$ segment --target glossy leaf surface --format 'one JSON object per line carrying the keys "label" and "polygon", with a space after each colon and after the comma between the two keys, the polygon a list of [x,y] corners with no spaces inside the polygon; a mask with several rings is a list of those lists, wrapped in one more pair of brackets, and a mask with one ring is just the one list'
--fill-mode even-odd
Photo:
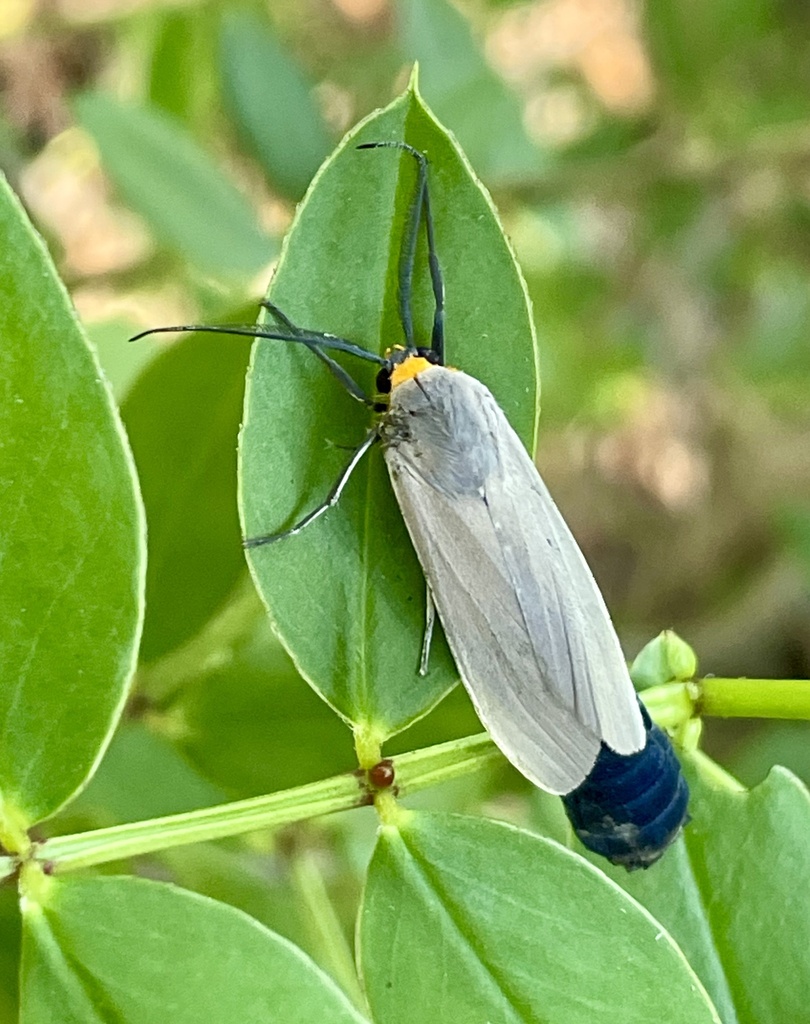
{"label": "glossy leaf surface", "polygon": [[610,1024],[646,1024],[663,1013],[672,1024],[717,1024],[719,1019],[680,950],[658,923],[595,869],[556,844],[491,820],[415,812],[398,828],[383,828],[370,867],[361,920],[361,966],[374,1019],[380,1024],[426,1024],[435,1020],[507,1022],[511,1024],[592,1024],[595,1017]]}
{"label": "glossy leaf surface", "polygon": [[135,659],[141,623],[143,579],[143,522],[129,449],[98,364],[85,339],[46,250],[11,191],[0,182],[0,358],[0,648],[0,806],[6,819],[25,825],[51,815],[87,778],[102,753],[121,708]]}
{"label": "glossy leaf surface", "polygon": [[196,1024],[203,1020],[265,1024],[269,1020],[282,1020],[290,1024],[358,1024],[362,1020],[336,986],[298,949],[235,909],[168,885],[132,878],[111,877],[53,880],[42,904],[25,899],[20,1024],[146,1024],[169,1019],[176,1024]]}

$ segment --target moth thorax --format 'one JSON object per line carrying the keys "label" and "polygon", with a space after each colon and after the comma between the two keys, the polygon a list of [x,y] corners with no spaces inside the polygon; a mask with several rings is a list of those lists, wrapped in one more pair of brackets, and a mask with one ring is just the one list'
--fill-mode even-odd
{"label": "moth thorax", "polygon": [[392,390],[401,384],[413,378],[435,364],[426,358],[418,355],[407,356],[402,362],[397,363],[393,368],[390,374],[390,382]]}

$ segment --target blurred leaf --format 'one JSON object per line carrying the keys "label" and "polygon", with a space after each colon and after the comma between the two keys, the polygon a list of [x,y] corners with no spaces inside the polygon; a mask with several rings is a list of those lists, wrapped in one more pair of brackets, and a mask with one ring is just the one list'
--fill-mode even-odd
{"label": "blurred leaf", "polygon": [[336,986],[298,949],[235,909],[164,884],[133,878],[111,877],[52,879],[43,904],[24,899],[23,962],[21,972],[21,1024],[146,1024],[169,1019],[175,1024],[197,1024],[201,1021],[238,1021],[242,1024],[265,1024],[270,1019],[292,1024],[357,1024],[362,1020]]}
{"label": "blurred leaf", "polygon": [[[249,357],[250,339],[193,333],[167,349],[149,365],[128,394],[122,410],[139,473],[148,521],[147,613],[141,649],[141,661],[150,662],[192,637],[231,593],[245,568],[236,505],[236,439],[241,418],[245,374]],[[255,319],[255,309],[239,311],[235,319]]]}
{"label": "blurred leaf", "polygon": [[375,1020],[411,1024],[441,1020],[592,1024],[596,1015],[603,1021],[652,1021],[661,1015],[664,998],[668,1023],[719,1022],[716,1014],[676,945],[654,920],[584,861],[554,844],[511,827],[482,819],[413,812],[397,827],[383,827],[369,870],[359,931],[362,973]]}
{"label": "blurred leaf", "polygon": [[312,94],[312,86],[272,33],[266,21],[244,11],[227,11],[224,16],[221,39],[221,68],[224,96],[239,132],[260,161],[270,181],[287,198],[297,201],[302,197],[315,173],[332,148],[330,137]]}
{"label": "blurred leaf", "polygon": [[101,373],[40,238],[34,232],[12,192],[0,181],[0,407],[0,559],[3,581],[0,591],[0,789],[6,826],[19,813],[28,824],[48,816],[70,797],[93,770],[118,717],[133,668],[141,624],[143,523],[131,459],[122,429]]}
{"label": "blurred leaf", "polygon": [[90,341],[97,350],[99,361],[112,389],[115,398],[119,405],[135,381],[145,368],[161,351],[165,350],[165,344],[155,339],[147,338],[134,345],[126,344],[127,339],[138,330],[138,326],[132,322],[115,319],[85,325],[85,331]]}
{"label": "blurred leaf", "polygon": [[201,11],[169,11],[160,13],[158,32],[150,69],[149,88],[149,102],[155,110],[159,109],[178,120],[185,120],[191,106],[196,58],[194,51],[195,25],[199,19]]}
{"label": "blurred leaf", "polygon": [[786,546],[794,556],[801,567],[806,579],[810,582],[810,508],[792,506],[778,510],[776,518],[777,527]]}
{"label": "blurred leaf", "polygon": [[[746,87],[756,93],[757,58],[764,55],[759,43],[776,28],[777,6],[774,0],[717,0],[709,5],[696,0],[658,0],[644,6],[647,35],[655,69],[665,82],[667,90],[678,104],[702,104],[714,114],[720,114],[721,107],[736,94],[740,106],[744,106]],[[740,117],[740,110],[730,108],[725,111],[725,118]]]}
{"label": "blurred leaf", "polygon": [[224,802],[228,798],[224,792],[200,777],[165,738],[154,733],[142,722],[125,722],[117,731],[97,772],[88,787],[49,826],[48,835],[105,827],[175,814]]}
{"label": "blurred leaf", "polygon": [[769,254],[755,269],[751,280],[747,282],[752,307],[750,324],[739,353],[734,353],[744,371],[761,379],[789,376],[804,378],[804,384],[810,375],[810,351],[807,341],[810,324],[810,299],[806,284],[807,266],[802,262],[775,259]]}
{"label": "blurred leaf", "polygon": [[216,21],[214,12],[203,5],[190,8],[177,10],[156,8],[151,15],[157,22],[157,32],[151,59],[149,82],[149,100],[152,106],[192,126],[199,122],[202,129],[210,127],[212,103],[216,100],[216,89],[210,72],[216,53]]}
{"label": "blurred leaf", "polygon": [[[687,274],[695,272],[698,260],[705,255],[706,239],[701,237],[701,224],[705,222],[709,210],[704,182],[662,180],[649,183],[643,190],[642,220],[637,229],[640,235],[639,244],[655,249],[668,248],[675,251],[679,263]],[[713,224],[710,229],[721,240],[725,234],[719,224]],[[696,240],[702,241],[704,245],[699,247],[695,244]]]}
{"label": "blurred leaf", "polygon": [[304,682],[271,632],[265,616],[245,643],[237,645],[226,663],[212,667],[184,688],[168,713],[169,722],[180,721],[178,745],[201,772],[232,794],[247,797],[289,788],[353,769],[357,765],[349,730]]}
{"label": "blurred leaf", "polygon": [[537,176],[548,166],[548,156],[528,140],[523,124],[520,99],[489,68],[465,18],[445,0],[403,0],[396,8],[399,21],[400,44],[404,60],[418,62],[422,92],[435,111],[437,119],[453,131],[470,162],[485,181],[502,185],[526,175]]}
{"label": "blurred leaf", "polygon": [[179,252],[200,271],[220,277],[252,275],[271,261],[277,244],[258,228],[256,212],[181,125],[159,110],[122,104],[103,93],[88,93],[76,98],[76,111],[80,124],[91,134],[100,151],[103,164],[125,201],[146,220],[158,239]]}
{"label": "blurred leaf", "polygon": [[746,785],[751,786],[761,782],[775,764],[782,765],[794,773],[807,785],[810,781],[810,722],[802,721],[758,722],[756,732],[746,736],[730,759],[734,775]]}
{"label": "blurred leaf", "polygon": [[[396,310],[400,238],[416,175],[411,157],[389,150],[356,152],[360,141],[404,138],[429,155],[438,251],[446,278],[448,360],[487,382],[526,444],[532,445],[536,414],[534,340],[522,282],[491,205],[457,149],[414,94],[408,93],[349,135],[323,169],[295,221],[272,287],[273,300],[299,325],[335,333],[380,352],[402,338]],[[428,678],[417,675],[424,620],[425,584],[394,499],[380,452],[375,450],[358,468],[337,506],[298,536],[251,552],[252,569],[277,631],[305,678],[344,716],[383,736],[399,731],[430,708],[454,683],[456,675],[445,645],[434,642]],[[261,341],[254,350],[241,443],[241,488],[245,535],[254,537],[288,526],[323,499],[348,457],[334,445],[357,445],[369,428],[369,417],[302,346]],[[419,259],[414,318],[419,337],[428,335],[433,306],[425,266]],[[373,370],[356,359],[350,368],[367,390],[373,390]],[[490,358],[492,341],[498,345],[498,360]]]}
{"label": "blurred leaf", "polygon": [[637,145],[648,140],[653,134],[656,126],[654,121],[647,117],[631,119],[624,117],[611,116],[600,110],[600,119],[591,131],[566,146],[559,156],[562,165],[571,164],[574,171],[580,166],[586,167],[593,166],[590,162],[600,162],[604,168],[613,172],[609,177],[614,177],[616,173],[615,167],[608,164],[606,158],[630,156]]}
{"label": "blurred leaf", "polygon": [[[542,230],[540,245],[544,242],[551,266],[528,274],[528,282],[532,304],[537,313],[543,381],[543,412],[540,425],[541,435],[558,428],[569,428],[572,423],[605,425],[605,396],[612,398],[610,424],[616,423],[616,403],[623,410],[627,403],[628,381],[636,381],[645,371],[645,347],[649,325],[633,322],[634,308],[616,300],[608,270],[593,265],[595,255],[588,251],[582,224],[571,214],[545,210],[543,220],[535,225],[534,231]],[[517,256],[524,269],[531,256],[523,242]],[[542,457],[544,446],[542,440],[537,453]]]}

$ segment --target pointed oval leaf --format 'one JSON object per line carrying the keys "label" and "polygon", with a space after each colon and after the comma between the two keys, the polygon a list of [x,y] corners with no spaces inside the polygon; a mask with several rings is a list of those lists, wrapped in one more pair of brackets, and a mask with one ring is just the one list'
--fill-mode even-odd
{"label": "pointed oval leaf", "polygon": [[0,449],[0,761],[0,802],[15,807],[27,824],[52,814],[88,777],[106,745],[122,705],[136,655],[142,615],[144,524],[128,446],[106,385],[45,248],[5,183],[0,182]]}
{"label": "pointed oval leaf", "polygon": [[288,1024],[362,1024],[363,1020],[336,985],[299,949],[236,909],[169,885],[132,877],[50,879],[43,903],[23,899],[23,955],[20,990],[21,1024],[150,1024],[160,1021],[187,1024],[209,1021],[257,1024],[280,1020]]}
{"label": "pointed oval leaf", "polygon": [[541,174],[550,164],[549,154],[533,144],[526,133],[521,100],[489,66],[478,42],[473,37],[468,19],[447,0],[402,0],[395,8],[400,48],[405,60],[418,62],[422,91],[439,119],[455,134],[477,171],[486,182],[507,184]]}
{"label": "pointed oval leaf", "polygon": [[275,253],[275,243],[258,228],[256,212],[182,125],[160,110],[119,103],[109,95],[89,92],[75,101],[79,123],[90,133],[99,149],[104,167],[127,204],[145,219],[159,240],[178,251],[199,270],[219,277],[252,274],[268,263]]}
{"label": "pointed oval leaf", "polygon": [[224,95],[237,127],[260,161],[270,181],[286,197],[298,201],[331,148],[329,134],[312,96],[312,87],[299,68],[271,32],[267,22],[246,11],[225,12],[222,29],[220,56]]}
{"label": "pointed oval leaf", "polygon": [[639,1024],[665,1018],[670,1024],[720,1024],[702,987],[672,939],[648,913],[585,861],[554,843],[496,822],[453,815],[412,813],[400,828],[383,828],[369,870],[360,923],[360,963],[374,1019],[380,1024],[432,1024],[436,1021],[496,1021],[509,1024],[593,1024],[593,1020]]}
{"label": "pointed oval leaf", "polygon": [[[455,144],[424,107],[415,91],[409,91],[384,111],[376,113],[351,132],[318,175],[293,224],[272,287],[272,298],[297,325],[338,334],[378,353],[403,340],[397,314],[397,270],[403,224],[414,192],[414,159],[393,149],[356,151],[359,142],[403,138],[428,155],[437,244],[447,283],[447,361],[482,379],[490,387],[528,446],[533,444],[537,413],[535,340],[524,285],[490,201]],[[427,679],[417,674],[424,620],[425,584],[392,493],[380,451],[373,449],[349,482],[339,504],[301,534],[250,553],[253,572],[278,634],[305,677],[344,717],[386,736],[402,729],[436,703],[457,678],[445,645],[435,641]],[[246,537],[282,530],[323,500],[349,456],[340,446],[356,446],[373,420],[303,346],[260,340],[254,350],[241,443],[241,500]],[[424,258],[418,260],[415,317],[418,336],[429,341],[432,306]],[[344,363],[368,391],[373,392],[375,368],[356,359]]]}

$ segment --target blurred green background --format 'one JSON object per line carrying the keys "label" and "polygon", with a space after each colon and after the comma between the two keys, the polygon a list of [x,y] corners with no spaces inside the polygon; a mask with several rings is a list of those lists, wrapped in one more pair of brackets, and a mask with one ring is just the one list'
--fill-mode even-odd
{"label": "blurred green background", "polygon": [[[235,507],[236,444],[248,343],[209,338],[125,344],[135,330],[168,323],[252,320],[295,206],[318,166],[346,129],[401,90],[416,59],[424,98],[459,140],[494,198],[529,283],[541,347],[543,402],[538,464],[589,559],[630,657],[659,630],[672,627],[697,649],[702,674],[806,678],[810,654],[810,7],[790,0],[545,0],[517,4],[501,0],[309,0],[266,2],[122,0],[4,0],[0,5],[0,164],[46,238],[119,399],[137,462],[149,518],[148,610],[142,661],[127,720],[90,788],[52,827],[72,830],[175,811],[307,781],[354,767],[350,733],[305,685],[274,642],[246,577]],[[294,939],[337,974],[322,932],[324,897],[330,895],[337,928],[349,935],[374,815],[359,814],[275,836],[174,852],[136,867],[235,903]],[[778,761],[810,779],[810,731],[804,723],[707,723],[705,748],[748,784]],[[539,820],[536,799],[508,770],[429,795],[444,807],[487,807],[516,820]],[[391,750],[447,739],[478,728],[464,696],[457,691]],[[0,892],[0,957],[13,956],[15,916]],[[0,994],[0,1016],[14,1003],[12,982]]]}

